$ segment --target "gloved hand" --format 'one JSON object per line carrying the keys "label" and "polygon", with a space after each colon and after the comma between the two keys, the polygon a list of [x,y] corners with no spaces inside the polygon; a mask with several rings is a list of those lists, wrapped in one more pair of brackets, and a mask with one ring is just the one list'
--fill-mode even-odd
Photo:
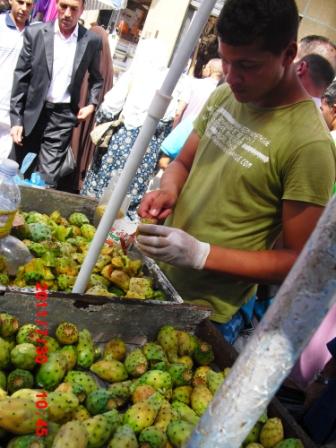
{"label": "gloved hand", "polygon": [[144,254],[157,260],[172,264],[176,266],[189,267],[200,270],[203,268],[210,251],[210,244],[202,242],[182,230],[165,226],[146,224],[139,224],[138,228],[137,245]]}

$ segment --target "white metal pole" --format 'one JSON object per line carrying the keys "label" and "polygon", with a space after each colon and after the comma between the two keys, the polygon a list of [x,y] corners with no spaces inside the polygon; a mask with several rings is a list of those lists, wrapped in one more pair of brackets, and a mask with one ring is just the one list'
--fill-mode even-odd
{"label": "white metal pole", "polygon": [[259,325],[256,332],[244,349],[226,380],[214,398],[186,446],[190,448],[239,448],[249,432],[291,370],[297,358],[336,299],[336,196],[330,202],[300,256],[279,291],[273,304]]}
{"label": "white metal pole", "polygon": [[144,155],[148,145],[156,129],[158,122],[163,116],[169,104],[173,90],[186,64],[202,30],[215,4],[216,0],[203,1],[188,30],[186,38],[179,46],[170,68],[161,88],[154,97],[149,109],[148,114],[134,145],[112,195],[107,205],[106,210],[100,222],[95,235],[90,245],[88,253],[83,263],[75,283],[73,290],[74,293],[83,293],[107,235],[116,217],[129,186]]}

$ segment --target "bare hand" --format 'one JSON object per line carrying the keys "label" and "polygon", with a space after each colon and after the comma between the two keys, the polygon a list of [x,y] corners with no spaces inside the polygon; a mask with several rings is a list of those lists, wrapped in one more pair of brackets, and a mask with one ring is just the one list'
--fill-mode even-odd
{"label": "bare hand", "polygon": [[156,218],[160,220],[165,218],[169,216],[172,212],[177,199],[177,197],[171,193],[163,190],[156,190],[145,195],[140,204],[138,211],[139,216],[145,218]]}
{"label": "bare hand", "polygon": [[87,118],[94,112],[95,108],[93,105],[89,105],[82,108],[78,111],[77,118],[79,121],[83,121]]}
{"label": "bare hand", "polygon": [[22,146],[23,128],[23,126],[13,126],[11,129],[10,134],[13,140],[14,144],[16,144]]}

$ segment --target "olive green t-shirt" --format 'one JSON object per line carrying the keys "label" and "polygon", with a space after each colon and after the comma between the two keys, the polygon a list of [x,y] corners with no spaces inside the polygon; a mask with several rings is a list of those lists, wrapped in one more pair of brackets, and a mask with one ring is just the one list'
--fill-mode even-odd
{"label": "olive green t-shirt", "polygon": [[[305,100],[292,105],[265,109],[237,102],[228,87],[224,85],[214,91],[194,124],[194,128],[201,138],[191,171],[180,195],[173,214],[167,221],[167,225],[183,229],[200,240],[224,247],[255,251],[270,249],[281,231],[282,200],[294,200],[324,206],[330,198],[335,177],[335,148],[322,116],[312,100]],[[163,269],[167,276],[186,301],[211,306],[213,310],[212,320],[225,323],[255,292],[256,287],[254,283],[211,271],[180,268],[164,264]]]}

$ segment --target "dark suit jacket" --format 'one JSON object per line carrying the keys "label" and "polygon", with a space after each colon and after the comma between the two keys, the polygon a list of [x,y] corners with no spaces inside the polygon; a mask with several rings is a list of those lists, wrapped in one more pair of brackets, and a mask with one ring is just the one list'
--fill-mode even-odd
{"label": "dark suit jacket", "polygon": [[[19,125],[24,127],[25,135],[29,135],[37,122],[45,102],[51,81],[53,61],[54,35],[54,24],[49,22],[30,26],[25,29],[23,45],[14,74],[10,110],[11,126]],[[85,73],[89,71],[89,95],[88,104],[97,105],[100,91],[103,81],[99,69],[101,47],[102,43],[100,37],[79,25],[77,45],[74,61],[72,76],[69,90],[71,97],[71,104],[73,111],[77,114],[81,86]]]}

